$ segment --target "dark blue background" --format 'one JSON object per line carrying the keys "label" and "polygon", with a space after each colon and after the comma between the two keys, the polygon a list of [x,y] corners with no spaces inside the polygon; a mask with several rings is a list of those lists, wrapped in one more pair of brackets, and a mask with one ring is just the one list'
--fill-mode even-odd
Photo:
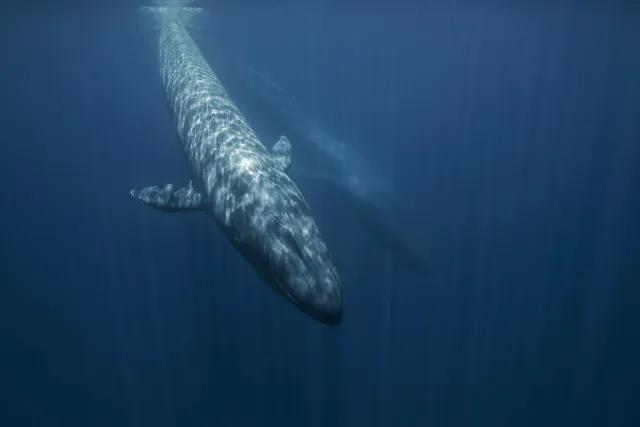
{"label": "dark blue background", "polygon": [[427,4],[318,1],[304,5],[286,2],[210,2],[209,33],[193,35],[215,71],[207,36],[243,54],[357,143],[359,149],[393,179],[401,203],[395,208],[410,234],[419,237],[437,269],[437,281],[417,279],[381,248],[374,249],[352,213],[321,185],[304,188],[340,267],[344,283],[345,321],[339,328],[326,328],[296,311],[261,282],[203,214],[161,214],[134,201],[127,192],[133,187],[189,180],[161,88],[154,43],[141,33],[136,3],[99,6],[85,3],[29,4],[4,10],[0,18],[0,180],[2,184],[0,238],[0,426],[9,426],[520,426],[640,426],[640,188],[640,101],[639,8],[630,6],[561,5]]}

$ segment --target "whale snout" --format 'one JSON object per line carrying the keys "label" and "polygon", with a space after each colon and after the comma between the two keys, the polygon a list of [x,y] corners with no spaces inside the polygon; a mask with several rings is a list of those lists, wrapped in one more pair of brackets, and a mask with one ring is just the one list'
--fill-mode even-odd
{"label": "whale snout", "polygon": [[343,315],[342,302],[339,296],[335,301],[328,305],[323,305],[319,307],[315,307],[308,314],[316,320],[320,322],[332,326],[340,325],[343,319]]}
{"label": "whale snout", "polygon": [[343,319],[343,309],[340,280],[336,275],[334,281],[319,286],[319,290],[308,295],[301,302],[301,310],[319,322],[329,325],[337,325],[341,323]]}
{"label": "whale snout", "polygon": [[297,300],[299,308],[305,313],[319,322],[329,325],[337,325],[341,323],[343,318],[343,308],[341,286],[341,281],[337,271],[333,265],[329,262],[322,265],[322,268],[316,270],[316,274],[312,276],[307,276],[305,286],[296,286],[298,290]]}

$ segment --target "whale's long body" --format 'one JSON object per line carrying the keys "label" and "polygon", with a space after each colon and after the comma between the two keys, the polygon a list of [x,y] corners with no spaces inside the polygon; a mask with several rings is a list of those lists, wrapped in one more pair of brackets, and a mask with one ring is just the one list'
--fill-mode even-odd
{"label": "whale's long body", "polygon": [[161,78],[177,129],[178,136],[187,159],[192,181],[181,189],[172,185],[144,187],[130,192],[135,198],[157,209],[174,212],[201,210],[210,215],[232,244],[276,292],[315,319],[328,324],[338,324],[342,318],[341,280],[309,208],[297,186],[286,174],[291,162],[291,147],[286,137],[281,137],[270,151],[264,147],[228,95],[186,29],[186,22],[197,9],[178,7],[150,7],[145,9],[155,15],[160,25],[159,52]]}

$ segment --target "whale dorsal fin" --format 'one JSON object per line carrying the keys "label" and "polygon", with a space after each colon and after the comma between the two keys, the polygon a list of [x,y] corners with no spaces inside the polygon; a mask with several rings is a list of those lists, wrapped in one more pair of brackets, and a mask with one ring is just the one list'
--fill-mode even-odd
{"label": "whale dorsal fin", "polygon": [[291,164],[291,153],[292,149],[291,145],[289,141],[285,136],[281,136],[280,138],[272,148],[272,154],[276,162],[279,166],[283,172],[287,172]]}
{"label": "whale dorsal fin", "polygon": [[140,189],[134,189],[130,192],[133,197],[154,208],[167,212],[183,212],[197,210],[201,209],[202,203],[202,197],[200,193],[194,189],[191,182],[187,186],[179,188],[171,184],[160,186],[151,186]]}

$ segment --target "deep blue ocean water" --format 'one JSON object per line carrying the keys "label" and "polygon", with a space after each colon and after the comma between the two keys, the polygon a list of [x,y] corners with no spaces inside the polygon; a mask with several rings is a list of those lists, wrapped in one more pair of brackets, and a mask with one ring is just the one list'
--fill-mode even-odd
{"label": "deep blue ocean water", "polygon": [[130,198],[130,188],[190,179],[160,85],[154,36],[141,29],[138,9],[144,2],[38,4],[33,2],[7,8],[0,16],[0,183],[0,426],[311,426],[582,426],[640,426],[640,51],[640,9],[632,4],[510,4],[324,1],[209,2],[206,29],[192,35],[216,71],[215,44],[249,59],[353,143],[395,186],[394,215],[429,254],[434,276],[427,279],[407,269],[387,247],[376,245],[346,203],[318,182],[303,189],[340,268],[344,287],[344,322],[329,328],[299,313],[264,284],[203,214],[161,214]]}

